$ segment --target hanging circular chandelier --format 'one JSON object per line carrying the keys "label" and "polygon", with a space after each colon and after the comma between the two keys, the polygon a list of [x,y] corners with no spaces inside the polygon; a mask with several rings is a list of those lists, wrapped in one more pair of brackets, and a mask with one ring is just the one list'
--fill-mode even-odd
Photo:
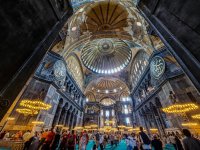
{"label": "hanging circular chandelier", "polygon": [[193,103],[189,103],[185,104],[176,104],[163,108],[162,110],[167,113],[183,113],[198,109],[198,105],[197,105]]}
{"label": "hanging circular chandelier", "polygon": [[192,118],[196,119],[200,119],[200,114],[195,114],[197,115],[193,115]]}
{"label": "hanging circular chandelier", "polygon": [[30,109],[37,110],[47,110],[51,108],[52,106],[41,101],[42,100],[37,99],[35,100],[23,100],[20,102],[20,106],[22,106]]}
{"label": "hanging circular chandelier", "polygon": [[17,112],[21,114],[28,115],[34,115],[38,114],[38,111],[37,110],[33,110],[26,108],[19,108],[15,110],[17,111]]}

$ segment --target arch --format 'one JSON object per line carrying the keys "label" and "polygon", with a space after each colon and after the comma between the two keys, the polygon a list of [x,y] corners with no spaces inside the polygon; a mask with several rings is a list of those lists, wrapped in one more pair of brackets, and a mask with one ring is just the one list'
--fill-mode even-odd
{"label": "arch", "polygon": [[140,78],[145,70],[146,66],[147,68],[149,57],[148,52],[147,54],[144,50],[140,49],[136,54],[133,59],[131,64],[130,75],[130,80],[132,84],[132,87],[135,87]]}
{"label": "arch", "polygon": [[120,101],[124,100],[122,99],[129,96],[129,92],[125,91],[123,91],[120,95]]}
{"label": "arch", "polygon": [[65,60],[66,60],[67,66],[68,69],[71,75],[74,79],[81,90],[83,90],[84,82],[83,82],[84,80],[83,69],[80,61],[78,57],[75,53],[71,53]]}
{"label": "arch", "polygon": [[89,102],[95,102],[96,100],[95,96],[92,92],[88,91],[85,95]]}
{"label": "arch", "polygon": [[100,103],[105,106],[110,106],[114,104],[115,104],[115,102],[116,100],[111,97],[113,96],[108,96],[110,97],[105,97],[100,100]]}

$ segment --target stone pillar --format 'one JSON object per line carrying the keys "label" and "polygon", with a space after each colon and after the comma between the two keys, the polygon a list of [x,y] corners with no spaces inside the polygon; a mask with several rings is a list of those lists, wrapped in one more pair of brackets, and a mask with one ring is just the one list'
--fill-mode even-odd
{"label": "stone pillar", "polygon": [[61,117],[62,108],[59,104],[56,112],[56,113],[54,117],[53,124],[54,126],[58,124],[59,122],[60,117]]}
{"label": "stone pillar", "polygon": [[76,114],[74,115],[73,124],[73,128],[76,126],[78,115]]}
{"label": "stone pillar", "polygon": [[81,117],[80,116],[80,112],[78,112],[76,122],[75,126],[80,126],[80,121]]}
{"label": "stone pillar", "polygon": [[70,121],[72,113],[73,112],[69,112],[69,115],[67,121],[67,127],[70,127]]}
{"label": "stone pillar", "polygon": [[67,114],[67,110],[65,110],[65,113],[62,121],[62,125],[65,125],[66,118]]}
{"label": "stone pillar", "polygon": [[69,112],[69,110],[67,110],[66,113],[67,114],[65,118],[64,125],[65,126],[69,125],[68,124]]}
{"label": "stone pillar", "polygon": [[71,129],[75,128],[74,127],[75,115],[76,114],[73,114],[71,124]]}
{"label": "stone pillar", "polygon": [[71,131],[72,127],[73,116],[74,118],[73,113],[72,111],[71,116],[69,122],[69,128]]}
{"label": "stone pillar", "polygon": [[146,128],[146,129],[148,133],[148,135],[150,135],[149,126],[147,124],[147,120],[148,120],[146,115],[144,115],[144,121]]}

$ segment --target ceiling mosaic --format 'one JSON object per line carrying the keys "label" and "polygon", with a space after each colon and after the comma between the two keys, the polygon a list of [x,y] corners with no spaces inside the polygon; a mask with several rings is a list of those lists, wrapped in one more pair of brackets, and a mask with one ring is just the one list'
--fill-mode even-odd
{"label": "ceiling mosaic", "polygon": [[83,90],[84,84],[84,79],[83,70],[80,62],[77,56],[75,54],[70,56],[66,59],[66,61],[68,70],[72,76],[73,77],[80,88],[82,90]]}
{"label": "ceiling mosaic", "polygon": [[67,66],[70,73],[84,93],[89,102],[99,102],[101,105],[108,106],[112,105],[119,101],[129,97],[130,92],[129,88],[133,88],[136,85],[148,62],[149,55],[157,48],[162,47],[162,42],[155,36],[149,36],[148,31],[147,33],[148,26],[147,22],[141,16],[134,4],[137,3],[137,0],[71,0],[74,10],[74,14],[65,25],[65,29],[64,31],[66,38],[55,46],[52,51],[53,51],[63,56],[67,63]]}

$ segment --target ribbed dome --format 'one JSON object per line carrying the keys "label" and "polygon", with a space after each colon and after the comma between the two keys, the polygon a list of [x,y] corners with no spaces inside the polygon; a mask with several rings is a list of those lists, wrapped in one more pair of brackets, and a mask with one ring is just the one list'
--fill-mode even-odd
{"label": "ribbed dome", "polygon": [[85,19],[84,24],[81,25],[81,30],[83,31],[87,31],[87,30],[91,32],[102,31],[114,30],[118,29],[119,30],[123,30],[123,27],[127,27],[128,25],[127,19],[128,15],[127,9],[118,3],[110,1],[99,1],[101,2],[96,2],[92,5],[86,11],[86,21]]}
{"label": "ribbed dome", "polygon": [[132,53],[131,54],[131,50],[129,47],[124,41],[118,39],[114,39],[106,38],[104,39],[97,39],[90,42],[82,49],[81,58],[83,62],[83,63],[86,67],[94,72],[99,73],[106,74],[110,74],[115,73],[120,71],[126,67],[130,61]]}

